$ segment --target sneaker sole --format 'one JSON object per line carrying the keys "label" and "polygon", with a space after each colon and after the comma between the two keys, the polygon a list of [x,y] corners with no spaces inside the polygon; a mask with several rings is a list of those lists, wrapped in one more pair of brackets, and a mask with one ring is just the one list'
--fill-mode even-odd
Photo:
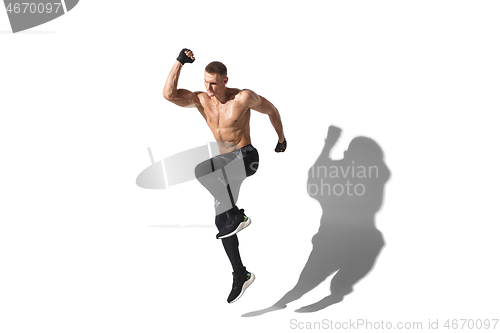
{"label": "sneaker sole", "polygon": [[245,282],[239,295],[232,301],[229,304],[236,302],[239,298],[241,298],[245,290],[252,284],[255,279],[255,274],[251,273],[250,272],[251,276],[250,279],[246,281]]}
{"label": "sneaker sole", "polygon": [[249,218],[248,217],[247,221],[243,222],[240,223],[236,229],[232,232],[226,235],[224,235],[217,238],[220,239],[221,239],[229,237],[237,233],[247,227],[251,224],[251,219]]}

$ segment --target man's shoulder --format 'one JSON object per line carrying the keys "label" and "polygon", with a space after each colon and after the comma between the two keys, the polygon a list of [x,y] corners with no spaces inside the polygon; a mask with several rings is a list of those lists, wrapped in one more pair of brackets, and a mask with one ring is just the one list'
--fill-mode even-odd
{"label": "man's shoulder", "polygon": [[255,94],[255,92],[250,89],[245,88],[243,89],[238,89],[240,95],[241,94],[247,95],[251,94]]}
{"label": "man's shoulder", "polygon": [[249,89],[238,89],[238,91],[235,96],[235,99],[242,103],[246,104],[258,98],[258,95],[253,91]]}
{"label": "man's shoulder", "polygon": [[228,95],[237,96],[242,96],[240,95],[244,94],[248,93],[248,89],[231,88],[227,88],[227,90],[231,93]]}
{"label": "man's shoulder", "polygon": [[202,91],[197,91],[193,93],[198,97],[198,98],[200,101],[208,99],[210,99],[207,93]]}
{"label": "man's shoulder", "polygon": [[196,91],[193,93],[199,97],[206,97],[209,95],[205,92],[201,91]]}

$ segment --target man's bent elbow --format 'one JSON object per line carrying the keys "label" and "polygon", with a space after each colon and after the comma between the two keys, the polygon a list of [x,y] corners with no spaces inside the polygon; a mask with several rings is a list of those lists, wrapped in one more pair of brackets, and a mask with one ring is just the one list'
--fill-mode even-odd
{"label": "man's bent elbow", "polygon": [[163,97],[167,100],[171,102],[174,100],[175,96],[173,93],[169,92],[163,92]]}

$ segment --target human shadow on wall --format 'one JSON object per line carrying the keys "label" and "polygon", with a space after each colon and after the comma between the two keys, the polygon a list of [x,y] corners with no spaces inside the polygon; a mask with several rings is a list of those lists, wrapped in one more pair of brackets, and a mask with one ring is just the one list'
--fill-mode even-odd
{"label": "human shadow on wall", "polygon": [[333,273],[338,272],[332,277],[330,289],[331,294],[315,303],[300,308],[295,312],[315,312],[342,301],[344,297],[353,291],[353,286],[371,271],[385,243],[382,235],[375,225],[375,214],[381,207],[383,200],[384,186],[390,176],[390,172],[383,160],[383,151],[375,141],[366,137],[356,137],[350,143],[341,160],[333,160],[329,158],[329,153],[339,138],[341,129],[330,125],[323,149],[315,164],[309,169],[307,187],[308,194],[319,202],[323,211],[318,232],[312,238],[313,249],[305,265],[295,286],[273,305],[267,308],[241,315],[247,317],[261,315],[268,312],[286,308],[287,304],[300,298],[317,286]]}

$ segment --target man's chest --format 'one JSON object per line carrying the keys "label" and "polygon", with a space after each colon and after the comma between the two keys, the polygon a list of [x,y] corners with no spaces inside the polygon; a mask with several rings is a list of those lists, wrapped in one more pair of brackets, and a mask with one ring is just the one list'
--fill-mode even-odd
{"label": "man's chest", "polygon": [[244,117],[248,109],[231,102],[226,102],[228,103],[217,105],[213,105],[207,104],[204,108],[207,121],[208,125],[213,125],[218,127],[222,127],[233,126],[241,121]]}

